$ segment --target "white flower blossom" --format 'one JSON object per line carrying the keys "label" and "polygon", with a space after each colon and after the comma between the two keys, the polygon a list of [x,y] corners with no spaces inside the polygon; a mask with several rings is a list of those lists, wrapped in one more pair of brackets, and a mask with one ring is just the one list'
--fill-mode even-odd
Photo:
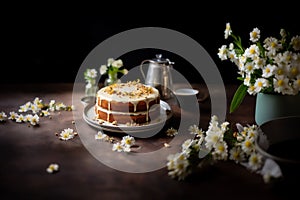
{"label": "white flower blossom", "polygon": [[251,75],[250,74],[246,74],[245,78],[244,79],[244,85],[249,86],[251,85],[250,81],[251,79]]}
{"label": "white flower blossom", "polygon": [[250,138],[248,138],[244,141],[243,141],[241,145],[242,145],[242,149],[245,153],[249,155],[250,154],[254,151],[255,147],[254,142],[254,140]]}
{"label": "white flower blossom", "polygon": [[229,159],[232,160],[237,163],[240,163],[245,160],[245,156],[241,148],[242,147],[232,147],[234,148],[230,149],[229,153],[230,155]]}
{"label": "white flower blossom", "polygon": [[30,107],[30,109],[34,115],[35,114],[38,113],[40,110],[39,106],[36,104],[31,104]]}
{"label": "white flower blossom", "polygon": [[166,131],[166,135],[170,137],[172,137],[178,134],[178,131],[172,127],[170,129],[169,127]]}
{"label": "white flower blossom", "polygon": [[35,115],[31,117],[29,123],[30,121],[30,124],[34,126],[39,124],[39,117],[36,113]]}
{"label": "white flower blossom", "polygon": [[53,111],[51,112],[55,111],[55,106],[56,108],[55,101],[56,100],[51,100],[49,104],[49,111]]}
{"label": "white flower blossom", "polygon": [[260,51],[259,52],[259,47],[256,45],[254,44],[252,45],[248,48],[245,50],[244,56],[248,58],[253,58],[251,59],[259,57]]}
{"label": "white flower blossom", "polygon": [[59,139],[64,140],[66,141],[71,139],[74,138],[75,134],[74,130],[70,128],[67,128],[63,130],[60,134]]}
{"label": "white flower blossom", "polygon": [[289,93],[289,88],[290,90],[289,86],[288,81],[289,83],[289,79],[283,76],[279,77],[273,79],[274,91],[280,93],[285,94]]}
{"label": "white flower blossom", "polygon": [[16,112],[12,111],[11,113],[10,111],[10,115],[8,119],[13,120],[17,120],[15,119],[19,116],[18,115]]}
{"label": "white flower blossom", "polygon": [[127,69],[123,69],[122,72],[124,75],[128,74],[128,70]]}
{"label": "white flower blossom", "polygon": [[122,152],[124,147],[123,148],[123,144],[122,146],[120,142],[118,142],[114,144],[113,145],[112,149],[113,151]]}
{"label": "white flower blossom", "polygon": [[254,60],[254,68],[257,69],[263,69],[263,67],[264,67],[266,63],[266,59],[259,57],[258,58]]}
{"label": "white flower blossom", "polygon": [[35,105],[39,107],[41,104],[42,106],[42,100],[38,98],[40,97],[36,97],[33,102]]}
{"label": "white flower blossom", "polygon": [[255,85],[254,83],[256,93],[258,93],[263,89],[269,87],[269,83],[267,79],[263,78],[259,78],[255,81]]}
{"label": "white flower blossom", "polygon": [[107,138],[109,138],[107,134],[106,134],[101,131],[97,131],[99,132],[95,135],[95,139],[98,140],[100,140],[105,141],[109,139]]}
{"label": "white flower blossom", "polygon": [[223,132],[221,130],[215,131],[209,131],[209,130],[206,132],[207,134],[205,138],[205,142],[206,142],[205,144],[206,148],[211,149],[221,140],[223,136]]}
{"label": "white flower blossom", "polygon": [[264,164],[260,173],[261,173],[262,176],[263,174],[263,178],[266,183],[269,183],[272,177],[273,178],[278,178],[283,176],[282,172],[278,164],[273,160],[268,158],[264,163]]}
{"label": "white flower blossom", "polygon": [[252,153],[249,158],[248,165],[249,163],[249,168],[254,171],[259,169],[262,165],[262,156],[260,154],[256,153]]}
{"label": "white flower blossom", "polygon": [[291,46],[292,44],[293,49],[297,51],[300,50],[300,36],[299,35],[295,35],[297,36],[292,37],[291,42]]}
{"label": "white flower blossom", "polygon": [[114,67],[121,68],[123,65],[123,63],[121,59],[120,59],[113,61],[111,65]]}
{"label": "white flower blossom", "polygon": [[277,39],[273,37],[269,37],[264,40],[264,44],[263,46],[267,51],[267,55],[271,57],[274,57],[276,55],[277,51],[281,49],[282,47],[283,46],[279,43],[278,39]]}
{"label": "white flower blossom", "polygon": [[61,102],[61,103],[56,104],[55,110],[58,111],[63,110],[67,107],[66,106],[65,104]]}
{"label": "white flower blossom", "polygon": [[257,42],[260,38],[260,30],[258,28],[254,28],[252,32],[250,32],[250,41],[255,42]]}
{"label": "white flower blossom", "polygon": [[255,68],[254,67],[254,63],[253,62],[249,62],[245,64],[244,67],[243,71],[244,71],[249,74],[253,73],[253,72]]}
{"label": "white flower blossom", "polygon": [[189,129],[188,129],[191,134],[196,135],[196,137],[203,137],[204,133],[203,133],[202,129],[201,129],[196,125],[195,124],[191,126],[190,125]]}
{"label": "white flower blossom", "polygon": [[59,169],[59,165],[55,163],[51,163],[47,168],[46,171],[49,173],[53,173],[58,171]]}
{"label": "white flower blossom", "polygon": [[106,73],[107,71],[107,66],[105,65],[101,65],[100,68],[100,74],[102,75]]}
{"label": "white flower blossom", "polygon": [[185,152],[188,150],[191,145],[192,145],[193,141],[192,139],[189,139],[185,140],[182,144],[182,151]]}
{"label": "white flower blossom", "polygon": [[49,116],[50,114],[49,110],[47,108],[46,110],[42,110],[43,116]]}
{"label": "white flower blossom", "polygon": [[94,69],[88,69],[87,72],[87,76],[91,78],[92,78],[92,79],[97,77],[97,71]]}
{"label": "white flower blossom", "polygon": [[5,121],[7,117],[6,113],[2,111],[1,113],[0,111],[0,122]]}
{"label": "white flower blossom", "polygon": [[34,117],[30,114],[26,114],[28,115],[25,115],[24,120],[24,122],[30,122],[32,117]]}
{"label": "white flower blossom", "polygon": [[228,150],[227,150],[228,148],[227,143],[223,141],[221,141],[217,142],[214,146],[214,148],[213,157],[214,155],[216,159],[219,160],[227,160],[228,154]]}
{"label": "white flower blossom", "polygon": [[173,178],[178,178],[178,180],[184,180],[189,173],[190,175],[190,171],[188,170],[189,164],[189,162],[187,158],[187,155],[182,153],[176,153],[176,154],[168,156],[167,161],[168,159],[167,166],[169,171],[168,174],[170,176]]}
{"label": "white flower blossom", "polygon": [[293,82],[293,87],[296,91],[300,91],[300,76],[299,74]]}
{"label": "white flower blossom", "polygon": [[17,122],[19,123],[24,122],[25,119],[23,115],[21,114],[17,116],[16,121]]}
{"label": "white flower blossom", "polygon": [[28,107],[26,105],[22,105],[22,107],[21,105],[18,111],[19,112],[27,112],[28,111]]}
{"label": "white flower blossom", "polygon": [[226,23],[226,27],[225,32],[224,30],[225,36],[224,35],[225,39],[229,39],[228,38],[232,33],[232,32],[231,28],[230,23]]}
{"label": "white flower blossom", "polygon": [[135,140],[134,137],[130,136],[127,135],[127,136],[122,137],[121,144],[121,145],[130,147],[135,144]]}
{"label": "white flower blossom", "polygon": [[112,64],[115,60],[112,58],[108,58],[107,62],[107,66],[111,66]]}
{"label": "white flower blossom", "polygon": [[266,68],[263,68],[263,72],[262,77],[267,78],[272,77],[270,76],[274,75],[274,71],[276,68],[276,66],[274,65],[269,64],[264,67]]}
{"label": "white flower blossom", "polygon": [[228,55],[228,50],[226,45],[222,45],[219,49],[218,55],[221,60],[227,60],[228,58],[227,53]]}
{"label": "white flower blossom", "polygon": [[251,95],[256,95],[257,93],[257,91],[256,86],[252,85],[250,85],[247,90],[247,92]]}

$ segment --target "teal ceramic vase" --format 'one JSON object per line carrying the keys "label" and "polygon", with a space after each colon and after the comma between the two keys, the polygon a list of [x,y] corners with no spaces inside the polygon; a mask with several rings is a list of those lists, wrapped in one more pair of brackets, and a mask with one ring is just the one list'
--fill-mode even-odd
{"label": "teal ceramic vase", "polygon": [[300,116],[300,94],[296,95],[290,95],[270,94],[258,93],[256,98],[255,115],[255,121],[257,125],[261,125],[266,122],[275,119],[284,117],[295,116]]}

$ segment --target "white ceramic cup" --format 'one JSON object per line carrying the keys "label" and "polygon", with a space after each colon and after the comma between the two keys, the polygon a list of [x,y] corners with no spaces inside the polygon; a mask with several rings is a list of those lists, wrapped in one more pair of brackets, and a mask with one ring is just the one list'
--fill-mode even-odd
{"label": "white ceramic cup", "polygon": [[197,96],[199,93],[199,91],[195,89],[189,88],[179,88],[174,91],[174,93],[176,97],[180,107],[185,110],[193,110],[195,106],[198,102],[198,100]]}

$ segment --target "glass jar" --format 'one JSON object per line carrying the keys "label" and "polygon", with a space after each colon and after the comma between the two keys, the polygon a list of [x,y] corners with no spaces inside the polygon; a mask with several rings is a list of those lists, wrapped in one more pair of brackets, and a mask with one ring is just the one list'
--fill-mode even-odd
{"label": "glass jar", "polygon": [[85,96],[96,96],[96,94],[99,89],[98,85],[97,85],[95,80],[91,80],[93,81],[90,81],[86,84],[85,89]]}
{"label": "glass jar", "polygon": [[115,83],[119,83],[121,82],[117,75],[117,73],[108,73],[108,78],[106,78],[104,82],[104,86],[107,86]]}

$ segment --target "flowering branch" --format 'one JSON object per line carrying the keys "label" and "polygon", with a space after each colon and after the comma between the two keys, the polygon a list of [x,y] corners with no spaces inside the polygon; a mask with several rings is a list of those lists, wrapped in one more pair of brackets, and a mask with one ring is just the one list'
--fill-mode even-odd
{"label": "flowering branch", "polygon": [[179,180],[183,180],[190,175],[196,170],[208,164],[213,164],[218,161],[224,161],[229,160],[246,167],[252,172],[260,173],[263,177],[265,182],[269,182],[273,178],[278,178],[282,176],[279,166],[272,160],[265,159],[256,151],[255,144],[255,139],[260,131],[261,131],[257,125],[249,125],[244,127],[237,123],[237,132],[229,128],[229,122],[225,122],[219,124],[217,116],[212,116],[208,129],[206,132],[194,125],[189,128],[191,134],[195,135],[195,139],[189,139],[183,142],[181,152],[169,155],[167,161],[168,174],[173,178]]}

